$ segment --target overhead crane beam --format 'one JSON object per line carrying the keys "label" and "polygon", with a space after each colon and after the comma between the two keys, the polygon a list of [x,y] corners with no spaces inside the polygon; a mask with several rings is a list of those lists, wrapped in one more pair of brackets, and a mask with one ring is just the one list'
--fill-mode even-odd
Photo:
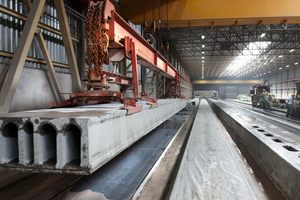
{"label": "overhead crane beam", "polygon": [[120,1],[121,6],[121,15],[135,24],[141,24],[145,21],[150,22],[155,21],[160,22],[159,27],[163,28],[180,27],[211,26],[218,26],[231,25],[233,26],[249,24],[259,25],[264,24],[280,24],[299,23],[300,17],[300,2],[297,0],[290,0],[280,3],[273,0],[254,0],[250,1],[242,0],[239,1],[235,0],[218,0],[212,1],[208,0],[202,1],[179,0],[157,1],[124,0]]}

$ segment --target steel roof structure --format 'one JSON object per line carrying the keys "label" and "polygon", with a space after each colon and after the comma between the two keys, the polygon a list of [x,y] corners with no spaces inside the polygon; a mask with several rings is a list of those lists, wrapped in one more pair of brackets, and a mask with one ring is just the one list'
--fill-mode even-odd
{"label": "steel roof structure", "polygon": [[[227,78],[251,78],[263,76],[264,74],[273,73],[286,67],[291,67],[300,63],[299,50],[300,42],[299,38],[300,24],[286,24],[284,22],[281,24],[235,25],[231,26],[224,26],[194,27],[161,29],[161,38],[169,44],[169,48],[186,68],[192,79],[201,79],[202,75],[202,65],[204,69],[203,77],[206,79]],[[247,60],[246,64],[240,63],[237,70],[228,70],[228,67],[232,64],[235,59],[242,60]]]}

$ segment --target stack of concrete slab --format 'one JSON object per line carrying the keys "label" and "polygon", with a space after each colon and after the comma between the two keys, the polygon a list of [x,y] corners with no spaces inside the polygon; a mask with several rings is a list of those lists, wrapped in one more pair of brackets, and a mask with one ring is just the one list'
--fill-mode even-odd
{"label": "stack of concrete slab", "polygon": [[158,100],[159,106],[153,109],[143,101],[137,103],[143,106],[143,111],[127,116],[125,111],[119,108],[123,105],[119,103],[112,103],[82,106],[81,107],[49,109],[21,112],[0,115],[0,169],[37,172],[60,173],[90,174],[163,122],[186,106],[186,101],[179,99],[166,99],[162,100]]}

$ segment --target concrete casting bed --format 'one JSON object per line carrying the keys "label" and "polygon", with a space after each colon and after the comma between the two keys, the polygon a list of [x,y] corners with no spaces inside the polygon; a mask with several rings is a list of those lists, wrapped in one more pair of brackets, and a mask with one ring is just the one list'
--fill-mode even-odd
{"label": "concrete casting bed", "polygon": [[299,152],[300,148],[300,140],[299,133],[292,133],[277,126],[276,123],[271,124],[246,114],[240,110],[229,107],[220,101],[211,100],[210,104],[212,108],[221,120],[232,128],[239,139],[244,145],[248,151],[275,184],[284,196],[288,199],[300,199],[300,192],[299,188],[300,176],[300,156]]}

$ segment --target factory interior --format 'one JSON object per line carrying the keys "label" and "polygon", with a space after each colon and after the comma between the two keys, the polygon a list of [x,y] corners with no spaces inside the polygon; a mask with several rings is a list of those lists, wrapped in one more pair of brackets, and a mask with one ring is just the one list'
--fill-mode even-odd
{"label": "factory interior", "polygon": [[0,0],[0,199],[61,200],[222,200],[228,199],[249,200],[300,200],[300,4],[299,0],[288,0],[281,2],[273,0],[203,0],[199,1],[179,0]]}

